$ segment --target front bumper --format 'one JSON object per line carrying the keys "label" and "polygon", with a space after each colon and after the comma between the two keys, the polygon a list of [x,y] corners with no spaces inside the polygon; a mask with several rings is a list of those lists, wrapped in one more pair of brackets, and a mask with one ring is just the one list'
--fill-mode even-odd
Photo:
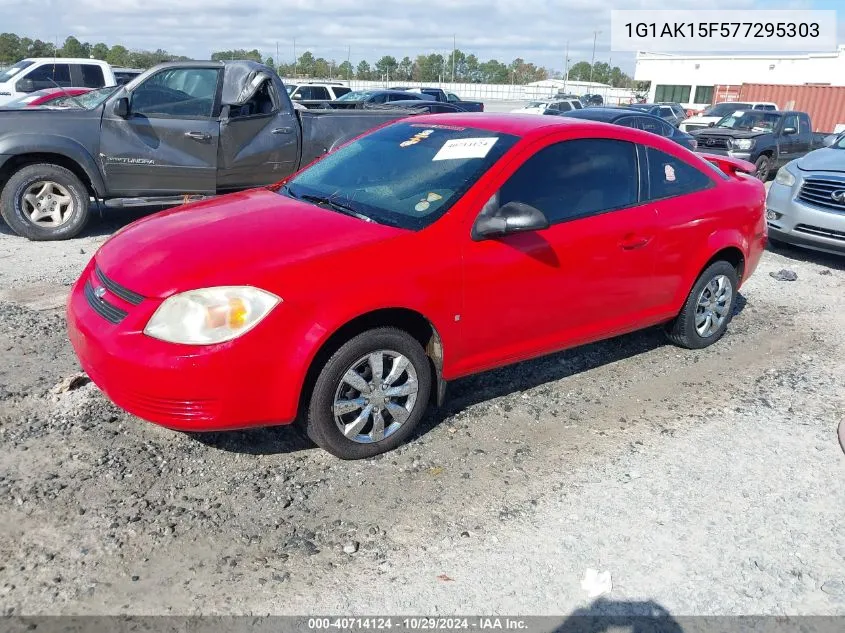
{"label": "front bumper", "polygon": [[[841,212],[821,208],[797,199],[803,181],[800,174],[792,187],[773,182],[767,194],[767,224],[770,237],[777,240],[823,252],[845,256],[845,210]],[[772,213],[775,217],[769,218]]]}
{"label": "front bumper", "polygon": [[298,390],[286,389],[285,385],[296,386],[297,380],[285,380],[279,373],[278,357],[267,349],[267,341],[256,328],[242,338],[213,346],[191,346],[166,343],[143,334],[143,327],[158,305],[159,301],[146,299],[138,305],[130,305],[108,290],[103,300],[129,314],[118,324],[113,324],[92,309],[91,300],[85,293],[85,284],[94,274],[92,261],[72,289],[67,307],[67,326],[70,340],[82,367],[91,379],[115,404],[138,417],[171,429],[197,432],[227,430],[290,423],[295,418],[298,401]]}

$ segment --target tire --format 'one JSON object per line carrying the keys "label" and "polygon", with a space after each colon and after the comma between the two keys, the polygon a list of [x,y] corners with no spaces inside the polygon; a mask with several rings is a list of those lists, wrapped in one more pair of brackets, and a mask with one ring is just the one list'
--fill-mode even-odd
{"label": "tire", "polygon": [[[701,349],[709,346],[718,341],[724,334],[732,318],[737,298],[738,277],[735,268],[727,261],[717,261],[704,270],[692,288],[679,315],[666,326],[666,334],[670,341],[676,345],[689,349]],[[700,300],[705,300],[705,289],[712,291],[711,281],[717,283],[723,277],[730,285],[730,296],[726,303],[716,303],[713,307],[719,306],[719,310],[709,310],[716,316],[723,313],[724,317],[717,327],[713,328],[715,321],[711,316],[710,327],[701,332],[697,328],[697,324],[702,325],[698,309]],[[702,313],[707,314],[708,307],[702,305]]]}
{"label": "tire", "polygon": [[768,155],[764,154],[759,157],[755,163],[756,170],[754,175],[763,182],[770,180],[772,173],[772,163],[771,159]]}
{"label": "tire", "polygon": [[[80,179],[68,169],[54,164],[45,163],[31,165],[21,168],[11,176],[0,194],[0,213],[7,224],[17,234],[33,241],[62,240],[74,237],[82,231],[87,223],[90,213],[90,193]],[[39,221],[31,219],[32,212],[39,212],[26,198],[28,194],[36,196],[40,203],[47,205],[43,210],[44,214]],[[54,215],[46,216],[52,210]],[[65,207],[64,199],[69,201]]]}
{"label": "tire", "polygon": [[[432,372],[429,360],[419,342],[407,333],[395,328],[384,327],[367,331],[352,338],[338,349],[323,366],[314,384],[304,423],[306,435],[316,444],[336,457],[347,460],[364,459],[392,450],[404,442],[411,434],[426,410],[432,386]],[[354,371],[370,389],[372,368],[367,358],[369,354],[387,352],[382,358],[382,375],[386,380],[400,355],[408,361],[408,367],[391,380],[397,390],[412,383],[412,374],[416,375],[417,390],[413,399],[409,396],[390,397],[387,403],[380,388],[369,393],[353,387],[343,380]],[[355,408],[339,417],[350,433],[356,433],[356,440],[344,435],[336,421],[335,401],[336,395],[341,402],[356,402]],[[384,439],[379,439],[373,405],[366,403],[377,399],[384,430]],[[363,426],[356,430],[351,422],[361,419],[367,408],[370,409]],[[407,417],[396,426],[392,426],[405,416],[407,412]]]}

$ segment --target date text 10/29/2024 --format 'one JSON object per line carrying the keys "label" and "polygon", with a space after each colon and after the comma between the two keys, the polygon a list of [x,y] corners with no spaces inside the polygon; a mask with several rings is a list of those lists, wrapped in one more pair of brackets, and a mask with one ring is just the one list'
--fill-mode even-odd
{"label": "date text 10/29/2024", "polygon": [[528,630],[528,623],[521,618],[498,617],[480,617],[476,618],[456,617],[355,617],[341,618],[308,618],[307,629],[314,631],[324,630],[357,631],[386,630],[411,631],[417,630],[428,631],[472,630]]}

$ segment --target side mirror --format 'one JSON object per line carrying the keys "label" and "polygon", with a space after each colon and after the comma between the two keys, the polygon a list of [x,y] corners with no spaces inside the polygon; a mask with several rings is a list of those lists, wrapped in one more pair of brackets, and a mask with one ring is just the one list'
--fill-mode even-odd
{"label": "side mirror", "polygon": [[797,133],[797,132],[796,128],[792,127],[788,127],[783,129],[783,131],[785,135],[792,135]]}
{"label": "side mirror", "polygon": [[31,93],[35,91],[35,87],[34,82],[32,79],[23,78],[17,82],[15,87],[17,92],[26,93]]}
{"label": "side mirror", "polygon": [[548,228],[550,224],[548,219],[542,211],[530,205],[514,201],[506,204],[490,213],[483,213],[477,220],[473,227],[472,234],[473,239],[477,241],[516,233],[541,230]]}
{"label": "side mirror", "polygon": [[715,122],[709,122],[708,125],[708,127],[713,127],[715,126]]}
{"label": "side mirror", "polygon": [[128,117],[130,110],[128,97],[121,97],[116,100],[114,108],[114,112],[116,116],[123,118]]}
{"label": "side mirror", "polygon": [[302,99],[302,95],[299,93],[297,93],[292,96],[292,99],[300,100]]}

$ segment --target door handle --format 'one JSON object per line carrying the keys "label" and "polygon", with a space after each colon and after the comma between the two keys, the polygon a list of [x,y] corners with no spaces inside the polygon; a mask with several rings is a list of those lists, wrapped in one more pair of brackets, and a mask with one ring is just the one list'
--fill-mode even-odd
{"label": "door handle", "polygon": [[634,235],[628,235],[620,241],[619,246],[626,250],[631,250],[643,247],[647,245],[651,241],[652,237],[646,237]]}
{"label": "door handle", "polygon": [[194,140],[202,141],[206,141],[212,139],[210,134],[192,131],[188,131],[190,132],[185,132],[185,136]]}
{"label": "door handle", "polygon": [[283,127],[281,128],[277,128],[272,130],[272,134],[289,134],[293,132],[293,128],[289,127]]}

